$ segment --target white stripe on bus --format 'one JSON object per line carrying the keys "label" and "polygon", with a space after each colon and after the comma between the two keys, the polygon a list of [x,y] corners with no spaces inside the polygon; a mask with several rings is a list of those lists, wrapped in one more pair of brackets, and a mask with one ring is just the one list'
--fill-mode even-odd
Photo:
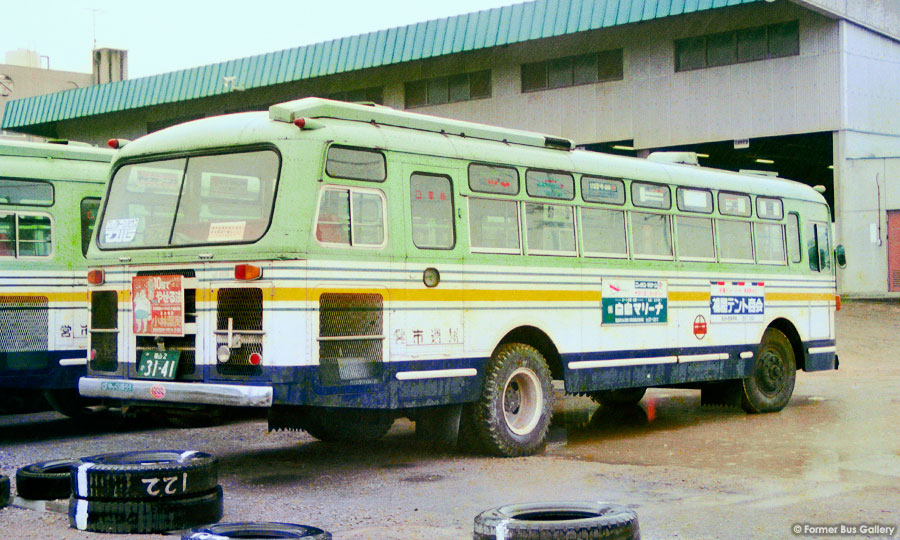
{"label": "white stripe on bus", "polygon": [[580,361],[570,362],[568,365],[570,369],[587,369],[601,367],[614,367],[631,366],[649,364],[662,364],[677,363],[678,356],[667,356],[665,357],[631,358],[627,359],[596,360],[586,361]]}
{"label": "white stripe on bus", "polygon": [[832,352],[836,352],[836,346],[827,346],[825,347],[820,347],[810,348],[808,352],[811,354],[827,353]]}
{"label": "white stripe on bus", "polygon": [[459,369],[429,370],[430,371],[409,371],[396,373],[397,380],[417,380],[443,378],[458,377],[470,377],[478,375],[476,368],[461,368]]}
{"label": "white stripe on bus", "polygon": [[753,357],[754,355],[752,351],[746,351],[740,353],[740,358],[743,359],[748,359]]}
{"label": "white stripe on bus", "polygon": [[714,353],[712,354],[686,355],[679,355],[678,358],[679,363],[692,362],[709,361],[722,360],[726,360],[730,357],[728,353]]}
{"label": "white stripe on bus", "polygon": [[86,357],[82,358],[60,359],[58,364],[61,366],[72,366],[87,365],[87,358]]}

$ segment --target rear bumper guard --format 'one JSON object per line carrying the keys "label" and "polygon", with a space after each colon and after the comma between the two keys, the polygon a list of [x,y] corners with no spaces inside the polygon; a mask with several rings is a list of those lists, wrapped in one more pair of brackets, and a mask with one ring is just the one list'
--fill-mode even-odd
{"label": "rear bumper guard", "polygon": [[79,379],[78,389],[81,395],[87,397],[107,398],[129,400],[199,404],[250,407],[271,407],[273,402],[273,386],[251,386],[223,384],[193,383],[154,380],[114,379],[83,377]]}

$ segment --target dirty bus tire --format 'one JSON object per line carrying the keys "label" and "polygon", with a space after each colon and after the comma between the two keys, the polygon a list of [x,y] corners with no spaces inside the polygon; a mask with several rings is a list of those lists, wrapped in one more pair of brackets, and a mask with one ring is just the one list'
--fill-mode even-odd
{"label": "dirty bus tire", "polygon": [[646,388],[628,388],[623,389],[600,391],[591,393],[590,396],[592,400],[601,405],[609,407],[617,407],[634,405],[640,402],[643,398],[646,392]]}
{"label": "dirty bus tire", "polygon": [[0,508],[4,507],[9,503],[10,497],[10,481],[8,477],[4,475],[0,474]]}
{"label": "dirty bus tire", "polygon": [[637,517],[633,511],[618,505],[587,501],[583,502],[551,502],[515,504],[502,506],[485,511],[475,516],[473,540],[493,540],[499,538],[510,540],[550,539],[569,540],[639,540],[640,535]]}
{"label": "dirty bus tire", "polygon": [[44,500],[67,499],[71,494],[70,466],[78,460],[72,459],[61,459],[34,463],[18,469],[16,475],[16,483],[17,495],[25,499]]}
{"label": "dirty bus tire", "polygon": [[207,540],[211,538],[222,539],[245,539],[252,538],[308,540],[331,540],[332,536],[329,532],[315,527],[285,523],[265,522],[245,522],[243,523],[221,523],[193,529],[181,535],[182,540]]}
{"label": "dirty bus tire", "polygon": [[145,500],[87,499],[75,497],[69,498],[69,521],[72,528],[94,532],[115,533],[156,533],[194,527],[219,521],[223,513],[223,495],[221,486],[207,492],[186,497]]}
{"label": "dirty bus tire", "polygon": [[303,429],[315,438],[325,442],[343,443],[364,441],[373,442],[381,439],[389,430],[393,424],[393,418],[375,410],[345,409],[324,408],[318,409],[314,408],[309,411],[303,423]]}
{"label": "dirty bus tire", "polygon": [[785,407],[792,395],[796,376],[796,362],[794,352],[790,342],[783,332],[774,328],[768,328],[764,334],[756,358],[753,372],[742,381],[741,407],[748,413],[762,413],[779,411]]}
{"label": "dirty bus tire", "polygon": [[486,366],[484,385],[481,397],[474,405],[473,412],[476,433],[484,449],[491,454],[508,457],[530,455],[541,449],[544,445],[552,416],[553,394],[550,372],[542,355],[533,347],[519,343],[508,343],[500,346]]}
{"label": "dirty bus tire", "polygon": [[83,458],[74,463],[71,470],[72,492],[77,497],[93,499],[128,499],[132,500],[182,497],[210,491],[218,485],[218,463],[215,457],[203,452],[176,450],[152,450],[106,454]]}

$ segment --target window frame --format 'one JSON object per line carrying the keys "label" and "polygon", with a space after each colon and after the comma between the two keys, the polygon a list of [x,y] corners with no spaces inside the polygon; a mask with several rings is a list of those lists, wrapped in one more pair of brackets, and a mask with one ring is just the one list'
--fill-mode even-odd
{"label": "window frame", "polygon": [[30,184],[42,184],[50,187],[50,200],[49,204],[41,204],[24,202],[0,202],[0,209],[7,207],[23,207],[46,208],[51,208],[56,204],[55,183],[48,181],[29,178],[25,178],[5,176],[0,176],[0,181],[4,181],[18,182]]}
{"label": "window frame", "polygon": [[[716,219],[711,216],[707,217],[701,217],[709,214],[693,215],[684,215],[676,214],[673,219],[674,231],[677,246],[680,248],[676,250],[677,260],[689,262],[717,262],[719,259],[719,251],[717,243],[717,234]],[[713,252],[713,257],[683,256],[680,247],[681,245],[679,233],[678,222],[679,218],[698,220],[705,220],[710,222],[710,228]]]}
{"label": "window frame", "polygon": [[[531,197],[544,200],[559,201],[574,201],[576,191],[574,173],[560,170],[536,168],[526,168],[525,173],[525,178],[526,194]],[[531,193],[529,189],[529,173],[541,173],[561,175],[568,177],[571,181],[571,197],[567,198],[558,198]]]}
{"label": "window frame", "polygon": [[[777,222],[767,221],[753,221],[754,255],[756,259],[756,264],[771,266],[787,266],[788,262],[788,257],[786,241],[786,232],[783,224]],[[760,258],[757,228],[761,226],[776,226],[780,228],[781,232],[782,249],[783,259],[779,261]]]}
{"label": "window frame", "polygon": [[[495,163],[481,162],[469,162],[466,169],[466,176],[468,189],[474,193],[493,195],[507,196],[510,197],[519,195],[521,191],[521,185],[522,183],[520,173],[516,166]],[[471,171],[473,166],[492,167],[514,170],[516,174],[516,191],[513,193],[507,193],[501,192],[480,190],[472,186],[472,176]]]}
{"label": "window frame", "polygon": [[[730,219],[716,218],[717,222],[715,226],[716,237],[717,255],[719,263],[738,264],[756,264],[756,247],[754,239],[754,231],[753,222],[748,219]],[[736,259],[724,258],[719,247],[723,243],[720,234],[722,229],[719,225],[723,222],[728,222],[746,224],[749,230],[750,248],[751,259]]]}
{"label": "window frame", "polygon": [[[628,200],[628,195],[625,180],[621,178],[590,174],[582,174],[578,183],[581,193],[581,200],[586,203],[593,204],[606,204],[618,206],[624,206]],[[585,180],[597,180],[603,182],[610,182],[617,183],[621,186],[622,202],[616,202],[585,199],[585,191],[584,184]]]}
{"label": "window frame", "polygon": [[[15,237],[14,242],[16,252],[12,255],[4,255],[0,256],[0,261],[5,260],[47,261],[55,258],[56,254],[56,244],[55,239],[56,223],[53,214],[46,212],[13,210],[15,211],[4,211],[0,210],[0,215],[6,216],[10,215],[14,216]],[[20,245],[22,242],[19,227],[20,227],[19,216],[30,216],[48,218],[50,226],[50,252],[46,255],[21,255]]]}
{"label": "window frame", "polygon": [[[787,215],[785,234],[785,242],[788,249],[788,258],[790,263],[795,264],[803,263],[803,246],[799,214],[797,212],[791,211]],[[798,258],[795,261],[791,252],[788,237],[788,228],[795,225],[796,226],[797,246],[796,245]]]}
{"label": "window frame", "polygon": [[[627,229],[629,233],[629,247],[632,260],[644,260],[675,261],[675,244],[673,226],[672,214],[668,213],[654,212],[646,212],[642,210],[628,210]],[[634,246],[635,237],[634,233],[633,218],[634,214],[646,214],[660,216],[664,218],[669,235],[669,244],[671,255],[666,256],[662,255],[651,255],[639,254]]]}
{"label": "window frame", "polygon": [[[487,197],[467,197],[467,226],[469,246],[470,253],[479,254],[523,255],[524,246],[524,233],[522,229],[522,223],[520,201],[509,199],[502,199]],[[472,223],[471,201],[476,199],[493,201],[508,204],[514,205],[516,212],[515,220],[518,243],[517,249],[509,248],[476,247],[472,241],[472,234],[473,230]]]}
{"label": "window frame", "polygon": [[[679,211],[693,214],[712,215],[715,210],[715,201],[716,197],[714,197],[711,189],[705,188],[698,188],[686,186],[676,186],[676,207]],[[686,191],[690,191],[705,192],[709,197],[709,211],[704,211],[688,208],[683,205],[683,193]]]}
{"label": "window frame", "polygon": [[456,226],[456,222],[455,218],[456,214],[455,199],[453,190],[454,186],[452,177],[447,174],[442,174],[424,171],[412,171],[409,176],[409,186],[412,191],[412,178],[417,175],[438,178],[445,178],[449,183],[450,217],[450,223],[452,238],[453,241],[449,247],[422,247],[416,244],[413,232],[414,228],[412,210],[412,195],[410,192],[410,239],[413,245],[417,249],[435,251],[450,251],[456,248],[457,243]]}
{"label": "window frame", "polygon": [[[325,155],[324,173],[327,177],[332,179],[351,180],[382,183],[386,181],[388,173],[387,160],[384,152],[378,149],[348,145],[338,144],[331,144],[326,148]],[[383,168],[383,175],[381,179],[364,178],[347,176],[335,176],[328,171],[329,155],[333,148],[337,148],[349,150],[353,150],[366,153],[376,154],[381,156]]]}
{"label": "window frame", "polygon": [[[769,221],[777,221],[779,222],[783,220],[785,215],[784,210],[783,200],[779,197],[757,195],[755,203],[756,211],[756,216],[761,219]],[[777,202],[780,209],[780,217],[768,217],[763,215],[760,211],[760,201],[773,201]]]}
{"label": "window frame", "polygon": [[[333,248],[379,250],[384,249],[389,241],[389,235],[387,211],[387,198],[381,189],[337,184],[323,184],[319,189],[312,230],[312,236],[316,243],[324,247]],[[326,191],[344,191],[348,193],[349,215],[349,243],[321,241],[318,237],[317,232],[322,206],[322,199]],[[383,236],[381,244],[353,244],[353,230],[354,226],[353,211],[353,192],[377,195],[381,199],[382,205],[381,219],[382,223]]]}
{"label": "window frame", "polygon": [[[523,226],[521,228],[524,233],[524,240],[523,244],[525,255],[546,256],[578,257],[579,251],[575,205],[563,204],[541,201],[520,201],[523,205],[519,212],[520,218],[523,222]],[[569,210],[571,219],[572,227],[571,231],[573,243],[573,251],[533,250],[528,245],[529,241],[527,217],[528,215],[524,208],[528,205],[552,206],[565,208]]]}
{"label": "window frame", "polygon": [[[740,218],[752,218],[753,214],[753,207],[754,205],[753,198],[750,194],[741,192],[721,190],[717,192],[716,201],[719,215],[724,216]],[[741,214],[729,213],[725,211],[726,206],[722,204],[721,197],[724,195],[731,195],[743,197],[746,197],[748,201],[748,209],[747,214]]]}
{"label": "window frame", "polygon": [[[631,255],[630,236],[628,232],[629,226],[629,219],[627,215],[628,211],[624,209],[616,208],[608,208],[597,206],[587,206],[579,205],[577,214],[578,220],[576,224],[580,235],[578,239],[582,255],[586,258],[600,258],[629,259]],[[587,245],[584,241],[584,235],[586,231],[584,224],[584,218],[583,213],[585,210],[590,211],[597,211],[614,212],[622,215],[622,234],[625,249],[624,253],[606,252],[595,252],[586,250]]]}
{"label": "window frame", "polygon": [[[636,208],[647,209],[661,211],[672,211],[672,194],[671,185],[657,182],[650,182],[639,180],[631,180],[629,187],[629,192],[632,206]],[[639,198],[635,196],[634,191],[636,186],[642,186],[640,185],[661,187],[665,188],[668,194],[667,200],[668,204],[664,207],[656,206],[648,206],[641,204]]]}

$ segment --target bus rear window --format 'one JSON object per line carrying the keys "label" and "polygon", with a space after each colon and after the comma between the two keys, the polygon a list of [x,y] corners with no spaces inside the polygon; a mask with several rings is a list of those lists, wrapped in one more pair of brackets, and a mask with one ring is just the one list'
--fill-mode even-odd
{"label": "bus rear window", "polygon": [[251,242],[259,239],[269,226],[280,162],[277,154],[270,150],[203,156],[126,165],[118,169],[113,178],[98,237],[100,249],[115,249],[180,246]]}

